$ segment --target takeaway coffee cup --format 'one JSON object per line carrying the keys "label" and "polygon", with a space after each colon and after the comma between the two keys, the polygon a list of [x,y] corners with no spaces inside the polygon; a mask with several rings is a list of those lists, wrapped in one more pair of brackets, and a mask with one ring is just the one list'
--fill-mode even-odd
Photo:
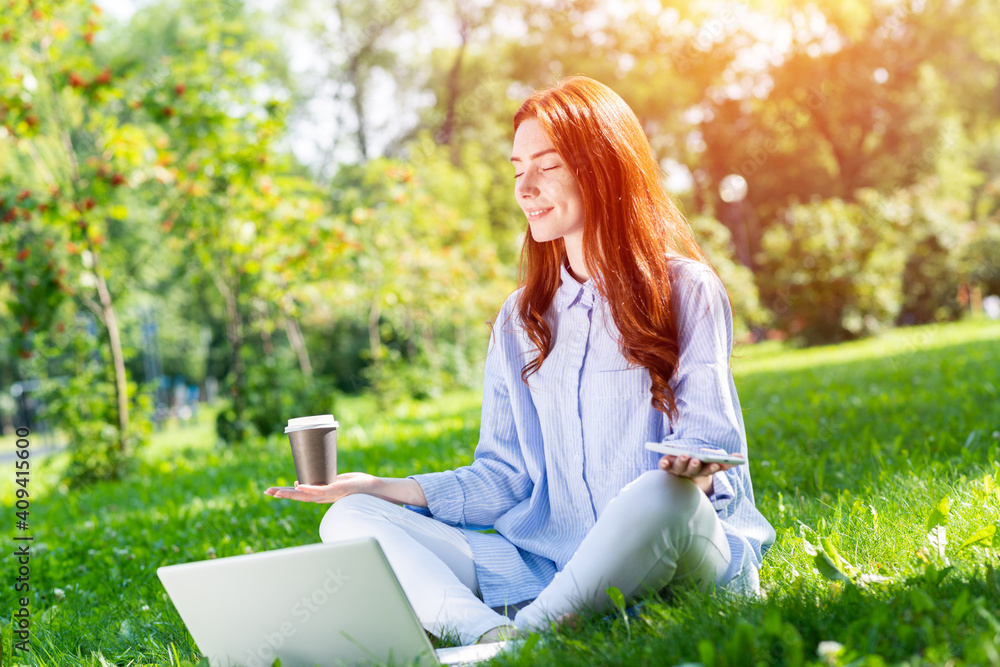
{"label": "takeaway coffee cup", "polygon": [[289,439],[297,477],[300,484],[321,485],[333,482],[337,476],[336,453],[336,437],[339,424],[331,414],[302,417],[290,419],[284,430]]}

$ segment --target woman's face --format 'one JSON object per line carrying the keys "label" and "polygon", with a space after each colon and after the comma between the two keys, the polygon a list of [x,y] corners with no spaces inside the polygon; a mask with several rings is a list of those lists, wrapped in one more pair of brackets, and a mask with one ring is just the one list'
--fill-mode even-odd
{"label": "woman's face", "polygon": [[570,243],[582,243],[584,223],[584,209],[581,190],[574,175],[560,156],[537,120],[532,118],[522,121],[515,134],[511,160],[515,170],[515,198],[528,219],[533,240],[537,242],[546,242],[561,238]]}

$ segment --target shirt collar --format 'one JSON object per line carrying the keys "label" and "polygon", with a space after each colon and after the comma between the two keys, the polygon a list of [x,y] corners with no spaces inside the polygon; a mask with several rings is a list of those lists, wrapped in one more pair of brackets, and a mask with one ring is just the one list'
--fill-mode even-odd
{"label": "shirt collar", "polygon": [[571,275],[565,263],[561,267],[561,283],[557,290],[554,301],[558,312],[578,304],[587,309],[592,308],[597,291],[596,285],[592,277],[582,284]]}

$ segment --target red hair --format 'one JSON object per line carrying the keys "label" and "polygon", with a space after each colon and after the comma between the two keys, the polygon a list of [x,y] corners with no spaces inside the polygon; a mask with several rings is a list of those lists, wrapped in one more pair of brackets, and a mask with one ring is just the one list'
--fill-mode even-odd
{"label": "red hair", "polygon": [[[675,398],[669,383],[678,364],[679,349],[676,319],[671,307],[671,289],[668,268],[672,256],[685,256],[712,266],[693,237],[687,221],[667,195],[661,181],[661,171],[638,119],[622,98],[605,85],[583,76],[568,77],[551,88],[536,92],[524,102],[514,117],[514,131],[527,119],[536,119],[581,187],[584,210],[583,250],[587,269],[605,299],[621,336],[621,353],[632,364],[648,368],[652,382],[652,405],[673,419],[678,416]],[[522,368],[523,381],[540,368],[551,348],[551,331],[542,316],[550,306],[560,282],[560,268],[565,259],[564,240],[537,243],[528,232],[521,252],[520,283],[524,288],[518,304],[518,315],[539,354]]]}

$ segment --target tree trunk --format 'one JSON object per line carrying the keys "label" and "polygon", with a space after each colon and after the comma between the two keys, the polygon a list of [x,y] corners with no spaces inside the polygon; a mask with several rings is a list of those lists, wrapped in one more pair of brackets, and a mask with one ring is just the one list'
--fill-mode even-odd
{"label": "tree trunk", "polygon": [[231,390],[233,397],[233,406],[235,414],[235,442],[239,443],[243,441],[246,435],[245,421],[246,405],[246,372],[242,357],[242,348],[244,341],[242,315],[239,308],[239,279],[238,275],[234,277],[232,286],[228,285],[218,274],[211,273],[212,278],[223,297],[225,302],[227,338],[230,344],[231,352],[231,361],[234,378],[234,382]]}
{"label": "tree trunk", "polygon": [[[461,41],[448,77],[448,95],[446,106],[445,119],[438,137],[438,142],[443,145],[451,144],[457,121],[457,114],[456,110],[460,91],[460,80],[462,63],[469,37],[470,27],[468,21],[463,17],[459,17],[459,30]],[[460,155],[457,145],[452,152],[452,162],[458,166]]]}
{"label": "tree trunk", "polygon": [[102,316],[107,333],[114,367],[118,414],[118,448],[122,456],[127,456],[129,451],[129,405],[127,376],[116,314],[108,287],[101,268],[99,253],[92,243],[87,243],[93,259],[93,270],[95,274]]}
{"label": "tree trunk", "polygon": [[378,364],[381,358],[382,350],[379,327],[380,311],[380,306],[378,296],[372,300],[369,313],[368,326],[369,340],[372,358],[374,364]]}
{"label": "tree trunk", "polygon": [[287,336],[290,343],[297,356],[303,374],[311,383],[313,376],[313,371],[310,359],[301,328],[296,319],[293,317],[282,306],[283,321]]}
{"label": "tree trunk", "polygon": [[363,50],[351,58],[348,68],[348,79],[352,86],[353,92],[351,99],[351,104],[355,114],[357,125],[356,140],[360,156],[360,161],[365,164],[368,160],[368,145],[365,121],[364,96],[365,91],[361,72],[362,58],[367,51]]}
{"label": "tree trunk", "polygon": [[254,315],[256,319],[256,323],[259,328],[265,356],[269,363],[275,362],[275,355],[273,341],[271,333],[267,325],[268,316],[266,303],[263,300],[255,299]]}

